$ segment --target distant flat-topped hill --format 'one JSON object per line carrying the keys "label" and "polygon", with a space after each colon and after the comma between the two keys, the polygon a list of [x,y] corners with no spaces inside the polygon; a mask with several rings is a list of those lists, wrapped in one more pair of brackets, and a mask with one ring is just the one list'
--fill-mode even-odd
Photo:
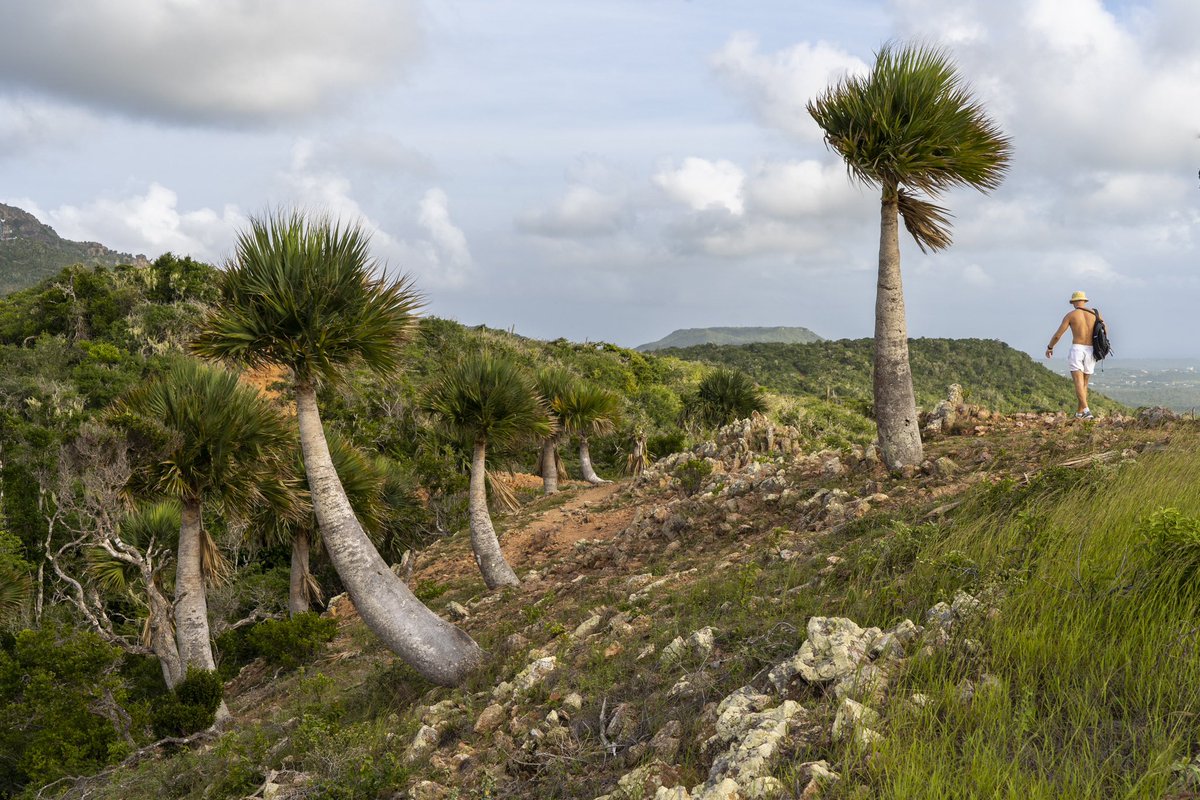
{"label": "distant flat-topped hill", "polygon": [[79,242],[63,239],[49,226],[42,223],[29,213],[17,207],[0,204],[0,296],[31,286],[41,280],[57,273],[62,267],[77,263],[111,265],[144,262],[146,257],[117,252],[97,242]]}
{"label": "distant flat-topped hill", "polygon": [[803,327],[775,326],[777,327],[721,327],[680,329],[657,341],[640,345],[636,349],[644,352],[664,349],[689,347],[707,344],[720,345],[740,345],[763,342],[786,343],[809,343],[823,341],[822,337]]}

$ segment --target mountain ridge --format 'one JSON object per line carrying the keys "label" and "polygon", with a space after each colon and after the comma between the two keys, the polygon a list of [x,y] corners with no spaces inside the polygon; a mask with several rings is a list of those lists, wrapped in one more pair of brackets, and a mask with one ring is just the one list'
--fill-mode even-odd
{"label": "mountain ridge", "polygon": [[675,347],[680,348],[707,344],[720,345],[738,345],[762,342],[797,343],[801,344],[822,341],[824,339],[807,328],[796,326],[719,326],[715,327],[678,329],[659,340],[639,345],[635,349],[641,352],[647,352]]}
{"label": "mountain ridge", "polygon": [[77,263],[113,266],[123,263],[144,265],[148,263],[145,256],[119,252],[98,242],[65,240],[51,227],[21,208],[0,203],[0,296],[32,286],[66,266]]}

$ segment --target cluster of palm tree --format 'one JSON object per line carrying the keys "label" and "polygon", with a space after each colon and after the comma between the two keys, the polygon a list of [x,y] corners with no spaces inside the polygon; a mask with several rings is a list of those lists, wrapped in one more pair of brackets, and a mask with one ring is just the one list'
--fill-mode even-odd
{"label": "cluster of palm tree", "polygon": [[[458,685],[482,660],[482,651],[470,637],[426,608],[386,563],[370,539],[383,525],[389,468],[385,458],[364,454],[321,423],[317,387],[341,382],[351,366],[363,365],[385,376],[399,369],[400,351],[414,327],[422,301],[407,277],[385,278],[370,256],[364,229],[290,211],[252,220],[238,239],[235,255],[222,275],[221,299],[193,343],[193,352],[208,361],[189,359],[120,398],[108,418],[125,432],[134,456],[126,492],[144,501],[122,522],[120,536],[92,554],[92,573],[115,587],[138,559],[120,558],[124,546],[147,562],[173,541],[175,570],[173,603],[161,570],[143,569],[142,581],[148,620],[144,640],[160,659],[165,680],[173,688],[193,669],[214,670],[206,591],[228,569],[204,519],[208,513],[246,521],[260,542],[292,548],[288,611],[303,614],[321,594],[310,568],[311,552],[321,546],[366,624],[397,654],[431,682]],[[584,478],[603,483],[591,464],[587,438],[612,431],[622,405],[619,395],[587,384],[561,369],[529,375],[509,359],[483,350],[461,358],[428,389],[421,407],[470,454],[469,520],[472,551],[489,589],[519,583],[501,551],[487,503],[488,453],[507,457],[526,445],[542,445],[552,467],[561,464],[556,447],[567,437],[578,436]],[[220,363],[245,368],[281,368],[290,375],[295,419]]]}
{"label": "cluster of palm tree", "polygon": [[566,474],[557,450],[564,437],[579,436],[581,467],[585,480],[597,485],[606,482],[596,474],[590,459],[588,436],[612,432],[619,417],[622,399],[613,392],[583,382],[562,368],[547,366],[531,377],[514,361],[487,351],[468,355],[444,373],[426,394],[424,406],[471,454],[470,483],[468,507],[472,548],[478,565],[489,588],[518,584],[519,580],[500,550],[487,502],[488,447],[505,454],[528,444],[540,444],[540,464],[545,494],[558,491],[558,479]]}

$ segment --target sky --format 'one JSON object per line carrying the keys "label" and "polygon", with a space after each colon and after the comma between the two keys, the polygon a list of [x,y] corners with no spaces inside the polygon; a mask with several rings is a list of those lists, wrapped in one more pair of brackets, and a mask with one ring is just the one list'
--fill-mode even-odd
{"label": "sky", "polygon": [[882,43],[916,41],[946,49],[978,100],[1013,143],[1012,169],[996,191],[954,190],[940,198],[953,214],[954,245],[926,256],[906,237],[901,246],[910,336],[998,338],[1039,357],[1078,288],[1106,315],[1117,357],[1200,357],[1195,321],[1200,297],[1200,3],[1195,0],[610,0],[338,0],[0,0],[0,201],[26,209],[65,236],[155,258],[166,250],[222,265],[248,218],[283,206],[326,212],[367,226],[383,269],[413,275],[431,314],[537,337],[640,345],[682,327],[799,324],[829,339],[872,336],[879,235],[878,191],[852,182],[805,109],[806,102],[848,74],[865,72]]}

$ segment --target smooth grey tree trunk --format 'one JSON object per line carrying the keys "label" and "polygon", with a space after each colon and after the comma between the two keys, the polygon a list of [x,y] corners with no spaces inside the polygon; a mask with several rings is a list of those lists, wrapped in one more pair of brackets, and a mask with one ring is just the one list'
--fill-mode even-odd
{"label": "smooth grey tree trunk", "polygon": [[470,524],[471,546],[478,566],[489,589],[519,584],[519,579],[506,560],[498,542],[487,505],[486,490],[486,441],[477,441],[474,445],[471,470],[468,508]]}
{"label": "smooth grey tree trunk", "polygon": [[900,263],[898,231],[898,203],[895,187],[885,187],[881,207],[881,226],[876,306],[874,369],[873,373],[875,414],[882,458],[888,469],[896,470],[904,466],[919,464],[923,456],[909,357],[907,329]]}
{"label": "smooth grey tree trunk", "polygon": [[549,437],[543,441],[543,446],[540,464],[544,495],[549,495],[558,492],[557,445],[557,437]]}
{"label": "smooth grey tree trunk", "polygon": [[595,472],[591,461],[588,440],[585,435],[580,434],[580,451],[581,471],[584,479],[594,485],[604,484],[609,482],[599,477]]}
{"label": "smooth grey tree trunk", "polygon": [[206,589],[202,570],[201,541],[201,511],[199,501],[186,500],[182,503],[181,524],[177,555],[174,616],[176,641],[184,673],[189,665],[212,671],[216,667],[211,648],[210,632],[207,614]]}
{"label": "smooth grey tree trunk", "polygon": [[290,615],[295,616],[310,611],[308,584],[310,557],[310,542],[308,533],[304,531],[295,534],[293,538],[291,556],[288,609]]}
{"label": "smooth grey tree trunk", "polygon": [[[181,527],[177,551],[176,594],[174,606],[175,635],[179,661],[179,680],[186,678],[187,668],[194,667],[213,672],[216,668],[212,650],[207,612],[206,589],[202,566],[201,543],[201,507],[199,501],[183,500],[181,512]],[[216,724],[220,725],[231,715],[223,699],[216,712]]]}
{"label": "smooth grey tree trunk", "polygon": [[298,384],[296,389],[297,413],[304,461],[313,506],[323,539],[324,547],[365,624],[398,656],[432,682],[449,686],[461,684],[482,662],[483,652],[468,635],[439,617],[421,603],[387,565],[359,524],[331,460],[316,402],[315,389],[310,385]]}

